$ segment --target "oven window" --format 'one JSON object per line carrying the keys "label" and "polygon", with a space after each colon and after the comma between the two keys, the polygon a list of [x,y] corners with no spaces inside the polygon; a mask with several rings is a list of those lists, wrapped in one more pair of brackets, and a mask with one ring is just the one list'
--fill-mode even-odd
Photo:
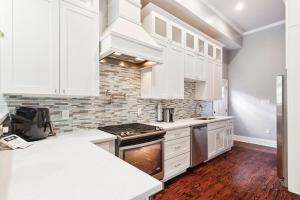
{"label": "oven window", "polygon": [[132,149],[127,149],[123,151],[123,159],[127,162],[145,172],[151,175],[154,175],[162,171],[162,143],[158,143],[150,145],[136,148]]}

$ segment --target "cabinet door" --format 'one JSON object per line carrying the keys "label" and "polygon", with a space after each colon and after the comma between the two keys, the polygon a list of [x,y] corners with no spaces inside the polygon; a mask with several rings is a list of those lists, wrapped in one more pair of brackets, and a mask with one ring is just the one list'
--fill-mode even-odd
{"label": "cabinet door", "polygon": [[209,43],[207,45],[207,56],[211,59],[215,59],[215,48],[213,44]]}
{"label": "cabinet door", "polygon": [[215,50],[215,54],[216,60],[218,63],[222,63],[223,55],[223,53],[222,48],[216,47]]}
{"label": "cabinet door", "polygon": [[214,132],[209,132],[208,135],[208,158],[210,158],[214,156],[217,152],[216,136],[216,133]]}
{"label": "cabinet door", "polygon": [[191,51],[195,51],[196,47],[196,37],[192,32],[186,31],[185,34],[185,47],[186,49]]}
{"label": "cabinet door", "polygon": [[194,53],[189,51],[185,51],[184,60],[184,78],[194,80],[196,78],[195,73],[195,69],[196,59],[197,55]]}
{"label": "cabinet door", "polygon": [[206,77],[205,64],[205,58],[201,56],[197,56],[196,61],[195,68],[195,72],[196,80],[201,81],[206,81]]}
{"label": "cabinet door", "polygon": [[59,5],[58,0],[29,0],[25,1],[19,0],[0,0],[0,9],[1,29],[4,33],[4,37],[1,40],[1,85],[3,93],[26,94],[55,94],[59,92]]}
{"label": "cabinet door", "polygon": [[197,51],[199,54],[204,56],[205,54],[205,39],[199,37],[197,43],[197,50],[199,51]]}
{"label": "cabinet door", "polygon": [[152,68],[152,73],[151,88],[151,92],[150,96],[153,98],[159,98],[164,99],[168,98],[168,81],[169,77],[168,68],[168,64],[169,54],[168,56],[169,50],[169,44],[165,43],[167,42],[157,41],[158,44],[162,47],[163,51],[163,59],[164,63],[162,64],[157,65],[153,67]]}
{"label": "cabinet door", "polygon": [[171,32],[170,30],[171,36],[171,43],[174,45],[181,47],[183,47],[183,43],[184,37],[183,28],[173,23],[171,23]]}
{"label": "cabinet door", "polygon": [[67,2],[75,5],[88,10],[96,13],[99,13],[99,0],[63,0]]}
{"label": "cabinet door", "polygon": [[167,62],[168,68],[168,75],[169,73],[168,82],[168,90],[169,98],[172,99],[184,99],[184,49],[180,48],[170,45],[169,52],[169,57]]}
{"label": "cabinet door", "polygon": [[218,132],[216,134],[216,148],[218,152],[219,152],[223,151],[225,147],[224,142],[225,137],[226,133],[226,129],[224,127],[223,129],[219,129],[217,130]]}
{"label": "cabinet door", "polygon": [[152,13],[152,35],[156,38],[161,40],[168,41],[169,39],[169,23],[168,19],[156,13]]}
{"label": "cabinet door", "polygon": [[223,98],[222,95],[222,66],[217,64],[214,64],[213,66],[214,70],[213,75],[213,96],[214,100],[219,100]]}
{"label": "cabinet door", "polygon": [[61,15],[60,50],[60,72],[61,94],[67,95],[84,96],[99,96],[99,49],[98,45],[99,41],[99,19],[98,15],[81,8],[65,2],[61,2]]}

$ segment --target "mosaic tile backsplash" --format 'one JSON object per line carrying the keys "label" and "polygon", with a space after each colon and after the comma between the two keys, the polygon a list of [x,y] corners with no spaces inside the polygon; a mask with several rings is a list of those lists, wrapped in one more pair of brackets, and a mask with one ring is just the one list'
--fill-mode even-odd
{"label": "mosaic tile backsplash", "polygon": [[[78,98],[44,98],[36,97],[14,96],[5,96],[0,99],[0,107],[6,106],[11,110],[18,106],[35,106],[50,107],[51,117],[54,124],[56,131],[61,132],[71,131],[75,128],[96,128],[99,126],[137,122],[146,122],[155,121],[156,117],[156,106],[160,101],[164,107],[175,107],[175,120],[180,119],[194,117],[196,116],[195,107],[200,103],[203,108],[202,115],[212,115],[212,102],[197,101],[193,100],[195,89],[195,84],[191,82],[185,82],[185,100],[158,100],[144,99],[140,98],[140,81],[141,77],[139,68],[133,66],[131,67],[124,67],[116,65],[101,65],[100,70],[100,97]],[[113,102],[109,105],[109,99],[106,95],[107,90],[113,93],[126,93],[126,100],[122,99],[113,100]],[[70,118],[67,120],[63,120],[61,114],[62,110],[69,110],[70,114]],[[142,114],[138,117],[138,108],[141,108]]]}

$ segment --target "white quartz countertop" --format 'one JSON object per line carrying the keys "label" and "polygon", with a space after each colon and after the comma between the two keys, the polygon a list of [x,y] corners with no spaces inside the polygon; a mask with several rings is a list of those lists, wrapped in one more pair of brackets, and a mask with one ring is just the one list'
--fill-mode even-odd
{"label": "white quartz countertop", "polygon": [[213,118],[216,118],[212,120],[200,120],[193,118],[177,120],[174,122],[169,123],[163,122],[158,122],[148,123],[151,125],[158,126],[166,130],[171,130],[175,129],[188,127],[196,125],[212,123],[220,121],[229,120],[235,118],[231,116],[218,116]]}
{"label": "white quartz countertop", "polygon": [[116,136],[97,130],[81,130],[73,133],[64,134],[57,136],[38,142],[24,150],[6,151],[0,152],[0,199],[3,200],[127,200],[131,199],[136,200],[141,199],[154,194],[161,190],[163,186],[161,182],[148,175],[136,168],[106,151],[93,144],[108,141],[114,140]]}

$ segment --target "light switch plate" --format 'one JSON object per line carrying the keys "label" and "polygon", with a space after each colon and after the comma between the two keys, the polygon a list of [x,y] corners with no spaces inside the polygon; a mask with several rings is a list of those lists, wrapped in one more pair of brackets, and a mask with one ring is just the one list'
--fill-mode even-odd
{"label": "light switch plate", "polygon": [[139,118],[142,114],[142,108],[138,108],[137,113],[137,114]]}
{"label": "light switch plate", "polygon": [[62,116],[63,121],[64,120],[68,120],[70,118],[69,114],[69,110],[62,110],[62,114],[61,112]]}

